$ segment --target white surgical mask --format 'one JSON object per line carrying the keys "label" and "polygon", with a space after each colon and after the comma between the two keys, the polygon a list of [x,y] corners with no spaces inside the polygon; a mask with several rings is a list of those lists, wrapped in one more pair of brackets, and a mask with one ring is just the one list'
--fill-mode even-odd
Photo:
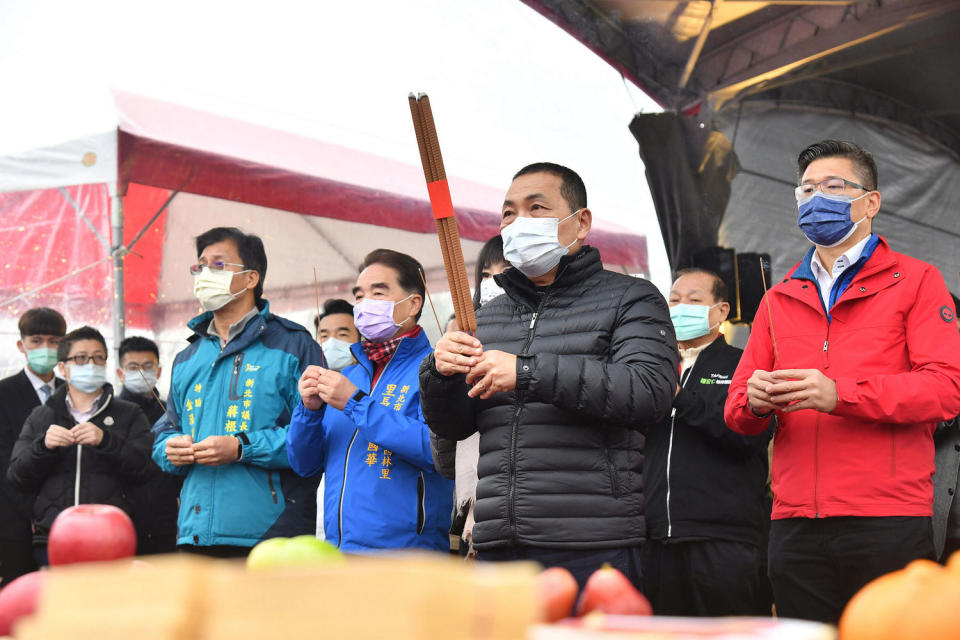
{"label": "white surgical mask", "polygon": [[542,276],[558,265],[562,257],[567,254],[567,249],[577,241],[576,236],[571,243],[565,246],[560,243],[558,234],[559,224],[578,214],[583,209],[579,209],[563,219],[545,218],[519,217],[501,231],[504,245],[503,250],[505,259],[513,266],[530,278]]}
{"label": "white surgical mask", "polygon": [[148,395],[157,383],[157,371],[140,371],[125,371],[123,385],[127,390],[136,395]]}
{"label": "white surgical mask", "polygon": [[199,274],[194,275],[194,295],[206,311],[215,311],[226,305],[236,297],[243,293],[244,289],[235,294],[231,293],[230,287],[234,276],[250,270],[236,272],[227,270],[214,271],[204,267]]}
{"label": "white surgical mask", "polygon": [[92,393],[100,389],[106,382],[106,367],[102,365],[97,365],[89,361],[87,364],[82,365],[70,364],[68,381],[73,387],[82,392],[87,393]]}
{"label": "white surgical mask", "polygon": [[499,296],[505,293],[504,289],[497,284],[491,276],[482,280],[480,286],[479,304],[482,306]]}
{"label": "white surgical mask", "polygon": [[353,356],[350,350],[350,343],[334,338],[328,338],[321,346],[328,370],[329,369],[340,371],[354,362]]}

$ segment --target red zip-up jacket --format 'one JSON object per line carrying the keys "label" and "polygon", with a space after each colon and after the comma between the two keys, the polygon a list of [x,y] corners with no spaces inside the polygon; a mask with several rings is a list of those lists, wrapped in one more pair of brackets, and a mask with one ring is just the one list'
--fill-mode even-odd
{"label": "red zip-up jacket", "polygon": [[[760,434],[768,425],[768,420],[754,415],[748,406],[747,381],[755,370],[817,369],[836,382],[839,402],[830,414],[805,409],[794,413],[777,412],[778,425],[773,444],[772,483],[774,492],[773,519],[848,516],[931,516],[935,423],[960,414],[960,342],[953,304],[940,272],[930,264],[890,250],[883,237],[877,245],[830,310],[829,322],[810,268],[810,254],[767,293],[759,308],[745,351],[733,377],[725,408],[726,425],[740,434]],[[772,334],[776,341],[779,359],[775,362]]]}

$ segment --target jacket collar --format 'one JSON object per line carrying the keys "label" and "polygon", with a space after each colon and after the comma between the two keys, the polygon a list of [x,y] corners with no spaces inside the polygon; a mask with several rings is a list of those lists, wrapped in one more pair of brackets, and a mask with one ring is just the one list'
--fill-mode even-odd
{"label": "jacket collar", "polygon": [[713,356],[716,353],[728,345],[724,336],[721,332],[716,339],[705,347],[699,354],[690,369],[691,373],[702,365],[704,361],[709,361]]}
{"label": "jacket collar", "polygon": [[[892,257],[892,253],[883,237],[872,233],[858,260],[847,268],[853,268],[858,264],[865,275],[877,269],[885,267]],[[788,277],[792,279],[802,279],[817,282],[811,266],[816,246],[811,246],[804,257],[795,267],[793,271]],[[874,255],[878,256],[876,260],[870,261]]]}
{"label": "jacket collar", "polygon": [[[58,386],[46,404],[53,410],[58,417],[69,417],[72,421],[72,417],[66,403],[66,399],[68,391],[68,384],[63,384]],[[96,405],[97,413],[111,402],[114,394],[114,387],[109,383],[105,383],[102,388],[103,392],[96,401]]]}
{"label": "jacket collar", "polygon": [[[130,392],[126,387],[122,386],[120,392],[117,397],[122,400],[136,404],[142,408],[150,407],[157,402],[152,395],[146,396]],[[157,393],[156,388],[153,388],[154,393]]]}
{"label": "jacket collar", "polygon": [[[408,358],[410,354],[419,351],[430,348],[430,343],[425,331],[421,329],[415,336],[403,336],[393,356],[389,362],[396,360],[402,361]],[[374,374],[375,368],[374,363],[368,358],[361,342],[357,342],[351,345],[350,350],[357,362],[368,374],[371,380]]]}
{"label": "jacket collar", "polygon": [[[245,349],[256,340],[265,329],[267,321],[273,316],[269,310],[269,303],[265,298],[257,302],[258,314],[248,322],[243,331],[223,348],[219,357],[225,357]],[[215,340],[219,347],[219,337],[208,335],[208,328],[213,319],[213,312],[208,311],[195,317],[188,322],[188,326],[194,333],[187,339],[191,342],[200,339],[208,339]]]}
{"label": "jacket collar", "polygon": [[603,266],[598,249],[585,244],[577,253],[563,256],[560,261],[556,277],[553,283],[545,287],[538,287],[518,269],[509,269],[501,274],[494,276],[495,282],[502,287],[511,298],[535,306],[543,293],[566,288],[581,282],[602,270]]}

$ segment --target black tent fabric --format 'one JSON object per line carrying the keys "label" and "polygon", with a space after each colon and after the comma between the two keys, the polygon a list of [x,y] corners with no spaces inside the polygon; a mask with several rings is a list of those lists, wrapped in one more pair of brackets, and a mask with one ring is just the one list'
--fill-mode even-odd
{"label": "black tent fabric", "polygon": [[671,268],[675,270],[692,265],[693,255],[703,249],[717,244],[718,230],[731,193],[731,183],[741,166],[725,134],[705,128],[696,118],[671,113],[637,114],[630,125],[630,130],[638,142]]}
{"label": "black tent fabric", "polygon": [[721,129],[729,135],[744,166],[733,182],[731,196],[719,233],[719,244],[735,247],[738,252],[754,251],[771,253],[773,278],[781,278],[796,264],[810,245],[797,226],[797,210],[793,189],[797,183],[796,162],[798,153],[809,144],[828,137],[854,141],[873,153],[878,166],[879,178],[878,189],[883,197],[880,212],[873,224],[873,230],[887,238],[892,248],[938,266],[951,292],[960,292],[960,236],[956,203],[960,201],[960,165],[941,147],[887,121],[871,121],[804,108],[790,108],[775,104],[752,103],[740,116],[721,123]]}

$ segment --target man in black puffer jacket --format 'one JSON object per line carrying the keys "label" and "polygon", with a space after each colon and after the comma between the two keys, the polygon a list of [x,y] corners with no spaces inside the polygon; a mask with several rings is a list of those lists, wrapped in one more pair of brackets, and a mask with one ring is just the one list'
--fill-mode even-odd
{"label": "man in black puffer jacket", "polygon": [[666,302],[650,282],[603,270],[598,250],[582,244],[592,225],[583,183],[573,170],[542,162],[522,169],[514,178],[503,205],[504,257],[515,267],[494,278],[506,292],[479,309],[477,339],[463,333],[447,333],[421,367],[421,404],[429,426],[439,436],[461,440],[479,430],[481,434],[474,539],[481,560],[533,559],[546,566],[565,566],[581,584],[606,561],[622,571],[640,588],[640,547],[645,538],[642,470],[645,428],[666,416],[678,384],[679,356]]}
{"label": "man in black puffer jacket", "polygon": [[132,513],[131,484],[142,481],[149,472],[149,460],[152,437],[146,417],[137,405],[113,397],[113,388],[106,380],[105,366],[107,355],[106,345],[101,333],[90,327],[82,327],[65,335],[58,347],[59,367],[67,382],[56,390],[46,403],[34,409],[27,419],[15,445],[7,474],[9,482],[19,489],[36,495],[33,509],[34,551],[38,566],[46,565],[46,546],[48,534],[57,515],[66,508],[81,503],[111,504]]}

